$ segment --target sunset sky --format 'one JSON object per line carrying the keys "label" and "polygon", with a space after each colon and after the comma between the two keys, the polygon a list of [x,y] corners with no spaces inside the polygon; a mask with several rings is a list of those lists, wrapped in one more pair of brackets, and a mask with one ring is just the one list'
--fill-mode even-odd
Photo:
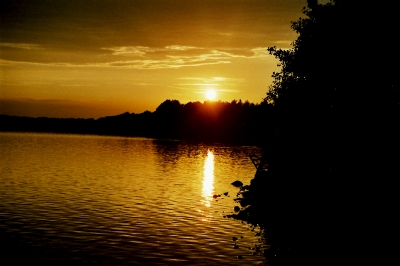
{"label": "sunset sky", "polygon": [[176,99],[183,103],[206,100],[206,90],[213,90],[217,93],[216,100],[231,101],[235,99],[257,103],[262,101],[271,82],[271,73],[276,70],[278,61],[267,53],[267,46],[290,48],[290,43],[296,39],[296,35],[290,28],[291,22],[302,16],[301,9],[308,4],[305,0],[103,0],[34,1],[2,0],[0,6],[0,114],[31,116],[95,118],[129,112],[140,113],[147,110],[153,111],[166,99]]}

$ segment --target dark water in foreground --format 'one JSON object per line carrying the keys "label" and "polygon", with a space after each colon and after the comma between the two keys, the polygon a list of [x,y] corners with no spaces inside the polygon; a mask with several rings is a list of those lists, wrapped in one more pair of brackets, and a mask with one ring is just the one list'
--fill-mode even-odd
{"label": "dark water in foreground", "polygon": [[[253,255],[250,249],[258,240],[254,233],[245,224],[222,216],[232,212],[235,205],[233,199],[238,189],[229,184],[238,179],[248,184],[256,172],[247,154],[260,153],[260,149],[253,147],[239,147],[216,145],[196,145],[180,142],[135,138],[49,134],[13,133],[0,133],[0,221],[1,265],[7,265],[11,262],[48,262],[54,265],[63,262],[71,264],[122,265],[256,265],[263,261],[260,256]],[[238,237],[238,249],[234,249],[233,235]],[[230,193],[215,200],[212,195]],[[240,260],[236,257],[240,255],[244,257]]]}

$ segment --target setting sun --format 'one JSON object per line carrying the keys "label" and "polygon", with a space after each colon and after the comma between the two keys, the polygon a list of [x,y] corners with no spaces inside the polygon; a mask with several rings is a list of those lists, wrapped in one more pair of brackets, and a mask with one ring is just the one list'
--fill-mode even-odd
{"label": "setting sun", "polygon": [[206,98],[209,100],[214,100],[216,97],[217,96],[215,91],[213,90],[209,90],[207,91],[206,92]]}

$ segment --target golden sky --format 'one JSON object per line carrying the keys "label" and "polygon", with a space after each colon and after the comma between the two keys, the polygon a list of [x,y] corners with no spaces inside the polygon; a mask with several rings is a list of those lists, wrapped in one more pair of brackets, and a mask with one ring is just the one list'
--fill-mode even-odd
{"label": "golden sky", "polygon": [[146,110],[154,111],[159,104],[168,99],[176,99],[183,103],[205,100],[205,93],[209,88],[216,91],[218,100],[225,101],[240,100],[261,103],[271,82],[271,73],[277,70],[277,60],[267,53],[267,46],[290,48],[290,43],[296,39],[296,35],[290,28],[291,22],[302,16],[301,9],[308,4],[305,0],[96,0],[41,1],[1,0],[0,8],[0,114],[31,116],[95,118],[127,112],[141,113]]}

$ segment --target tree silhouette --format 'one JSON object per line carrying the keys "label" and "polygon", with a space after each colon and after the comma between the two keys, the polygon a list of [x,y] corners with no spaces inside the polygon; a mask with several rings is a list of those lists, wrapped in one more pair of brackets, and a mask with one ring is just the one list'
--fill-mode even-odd
{"label": "tree silhouette", "polygon": [[[282,68],[280,72],[273,73],[274,80],[264,100],[286,108],[316,109],[324,115],[329,108],[337,108],[344,112],[360,108],[364,109],[393,107],[399,104],[399,81],[398,74],[399,50],[395,45],[395,34],[398,23],[394,21],[393,6],[387,3],[379,5],[361,5],[352,1],[345,1],[333,0],[325,5],[320,5],[315,1],[308,1],[308,7],[303,9],[304,17],[292,23],[292,29],[299,34],[289,50],[278,49],[274,47],[269,47],[269,52],[279,59]],[[376,16],[380,13],[386,17]]]}
{"label": "tree silhouette", "polygon": [[[364,239],[363,234],[354,229],[356,224],[366,222],[368,216],[387,217],[382,208],[393,207],[393,176],[399,176],[398,161],[398,141],[400,133],[397,125],[400,120],[399,73],[399,50],[396,46],[396,29],[399,23],[395,21],[395,6],[390,3],[362,3],[355,1],[333,0],[323,6],[314,0],[310,0],[303,10],[305,16],[292,23],[292,29],[299,35],[289,50],[270,47],[268,51],[278,59],[281,70],[272,74],[273,80],[264,102],[274,105],[272,122],[277,132],[276,138],[266,143],[264,156],[269,160],[269,172],[257,173],[250,185],[243,187],[237,200],[241,205],[242,209],[231,217],[261,225],[271,246],[265,253],[271,265],[327,265],[326,258],[332,258],[332,250],[339,246],[342,252],[333,254],[336,260],[342,259],[351,253],[355,255],[358,247]],[[374,209],[378,201],[380,207]],[[347,228],[354,228],[350,233]],[[341,239],[348,239],[345,244]]]}

